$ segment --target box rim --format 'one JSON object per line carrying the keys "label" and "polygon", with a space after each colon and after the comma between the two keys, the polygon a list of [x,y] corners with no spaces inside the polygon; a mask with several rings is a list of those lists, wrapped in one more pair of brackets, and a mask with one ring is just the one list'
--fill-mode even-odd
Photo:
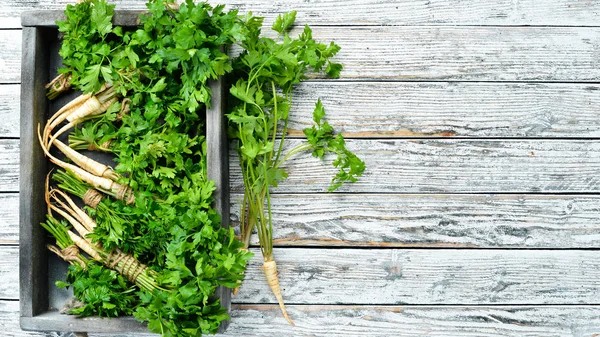
{"label": "box rim", "polygon": [[[30,232],[34,225],[30,217],[20,217],[20,225],[21,232],[19,236],[20,268],[19,274],[20,284],[19,298],[20,302],[20,325],[23,330],[32,331],[51,331],[107,333],[148,332],[146,323],[140,323],[131,316],[112,318],[102,318],[98,317],[80,318],[70,315],[61,315],[55,309],[38,312],[33,307],[33,286],[28,278],[34,279],[31,251],[33,241]],[[212,159],[208,165],[208,178],[215,181],[216,193],[214,206],[222,218],[222,227],[229,227],[229,213],[228,150],[226,132],[224,82],[222,77],[217,81],[211,81],[209,85],[212,91],[212,107],[206,109],[207,119],[212,121],[217,127],[207,128],[206,139],[214,141],[216,146],[207,146],[207,157]],[[31,125],[22,122],[32,119],[35,111],[34,107],[36,83],[40,75],[34,71],[45,72],[36,68],[35,62],[40,60],[36,48],[42,30],[57,28],[56,21],[64,18],[64,10],[36,10],[23,12],[21,16],[23,31],[21,105],[21,138],[34,138],[30,129],[24,130]],[[30,169],[36,162],[32,160],[25,164],[26,158],[35,156],[36,138],[29,147],[21,145],[19,198],[20,212],[32,204],[32,196],[20,192],[32,189],[31,179],[27,178],[24,168]],[[134,10],[115,10],[113,24],[121,26],[139,26],[138,15],[144,11]],[[231,310],[231,289],[219,286],[214,294],[221,299],[221,304],[230,314]],[[217,333],[223,333],[229,325],[229,320],[225,320],[220,325]],[[114,328],[105,322],[108,320],[119,323]],[[85,322],[82,329],[78,328]],[[46,101],[44,109],[48,107]]]}
{"label": "box rim", "polygon": [[[29,10],[21,13],[21,25],[24,27],[57,27],[56,21],[65,20],[64,10]],[[138,21],[139,14],[143,13],[146,11],[138,10],[114,10],[113,24],[117,26],[135,26],[139,25],[139,19]]]}

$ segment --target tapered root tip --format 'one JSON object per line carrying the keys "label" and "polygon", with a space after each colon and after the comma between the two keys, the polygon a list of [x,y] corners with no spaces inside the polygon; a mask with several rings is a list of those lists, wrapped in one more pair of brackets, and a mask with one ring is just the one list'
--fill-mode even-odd
{"label": "tapered root tip", "polygon": [[283,299],[280,288],[279,281],[277,273],[276,264],[274,260],[263,261],[263,270],[270,288],[275,295],[278,301],[282,314],[289,324],[295,327],[295,323],[289,318]]}
{"label": "tapered root tip", "polygon": [[287,313],[287,312],[284,311],[283,314],[284,318],[287,320],[290,325],[295,326],[295,324],[289,317]]}

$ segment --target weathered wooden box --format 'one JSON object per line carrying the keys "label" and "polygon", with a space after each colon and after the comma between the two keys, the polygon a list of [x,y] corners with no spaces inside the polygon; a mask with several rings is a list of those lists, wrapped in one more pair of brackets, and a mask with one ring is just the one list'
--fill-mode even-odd
{"label": "weathered wooden box", "polygon": [[[56,75],[56,71],[61,62],[58,51],[60,45],[56,21],[64,18],[63,11],[33,11],[22,14],[23,34],[21,104],[20,193],[20,327],[25,330],[114,333],[129,332],[145,332],[147,327],[130,317],[108,319],[96,318],[79,318],[69,315],[60,314],[58,310],[71,295],[68,291],[56,289],[54,282],[59,279],[64,279],[67,265],[47,251],[48,235],[39,224],[45,219],[46,209],[43,193],[45,177],[50,165],[37,141],[37,125],[43,125],[48,117],[70,98],[64,97],[51,102],[45,97],[45,84]],[[210,179],[214,180],[217,188],[215,195],[215,208],[222,216],[224,226],[228,226],[229,212],[227,142],[224,115],[224,102],[223,83],[219,81],[211,84],[212,94],[212,106],[207,111],[208,174]],[[139,11],[115,11],[114,24],[124,26],[136,26]],[[217,292],[223,306],[229,310],[231,294],[229,289],[221,287]],[[222,332],[227,328],[227,323],[223,323],[218,331]]]}

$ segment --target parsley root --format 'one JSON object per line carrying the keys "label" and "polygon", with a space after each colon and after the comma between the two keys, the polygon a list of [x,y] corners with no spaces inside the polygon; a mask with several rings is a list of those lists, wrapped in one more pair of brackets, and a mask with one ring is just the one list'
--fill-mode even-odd
{"label": "parsley root", "polygon": [[38,136],[42,149],[51,162],[64,169],[70,171],[79,178],[85,182],[91,185],[95,188],[120,200],[125,200],[128,204],[132,204],[135,202],[135,198],[130,188],[106,178],[94,175],[83,169],[75,165],[60,160],[53,156],[43,144],[44,144],[40,131],[39,124],[38,127]]}
{"label": "parsley root", "polygon": [[65,105],[49,118],[44,129],[44,139],[47,139],[54,128],[64,121],[67,120],[71,122],[76,118],[72,117],[76,114],[83,117],[89,114],[100,114],[96,112],[102,103],[113,98],[115,94],[114,88],[105,83],[96,94],[97,95],[103,94],[99,98],[91,94],[93,93],[82,94]]}
{"label": "parsley root", "polygon": [[289,317],[286,310],[283,299],[280,287],[279,282],[276,266],[276,263],[273,259],[263,261],[263,270],[268,284],[270,288],[275,295],[278,302],[281,310],[284,317],[291,325],[295,325],[293,321]]}
{"label": "parsley root", "polygon": [[71,113],[78,108],[91,97],[91,94],[84,94],[86,95],[81,95],[71,101],[65,105],[60,109],[52,116],[48,120],[46,125],[44,129],[44,139],[48,138],[50,133],[53,129],[55,127],[61,123],[66,119],[67,115]]}
{"label": "parsley root", "polygon": [[[56,132],[49,140],[47,145],[51,146],[54,140],[62,134],[75,126],[86,118],[93,117],[106,112],[109,107],[116,102],[117,102],[117,98],[113,97],[106,101],[100,102],[94,95],[70,114],[64,117],[70,121]],[[52,131],[52,127],[48,127],[48,132]]]}
{"label": "parsley root", "polygon": [[[71,218],[72,217],[82,225],[87,232],[85,233],[79,230],[78,231],[81,235],[86,235],[93,231],[96,226],[96,224],[92,218],[90,217],[74,203],[72,199],[62,191],[57,189],[52,189],[49,193],[52,199],[57,203],[70,214]],[[64,201],[57,197],[59,194],[64,200]]]}
{"label": "parsley root", "polygon": [[[86,118],[96,116],[105,112],[111,105],[117,101],[116,94],[113,86],[104,85],[100,91],[94,95],[82,95],[68,103],[50,118],[44,129],[44,137],[50,139],[46,146],[50,145],[54,139]],[[55,137],[49,137],[54,128],[67,119],[69,123],[56,132]]]}
{"label": "parsley root", "polygon": [[81,168],[96,176],[103,177],[115,181],[119,178],[119,175],[114,172],[111,168],[88,157],[81,154],[60,141],[57,138],[54,142],[55,146],[67,157],[71,160],[77,165]]}

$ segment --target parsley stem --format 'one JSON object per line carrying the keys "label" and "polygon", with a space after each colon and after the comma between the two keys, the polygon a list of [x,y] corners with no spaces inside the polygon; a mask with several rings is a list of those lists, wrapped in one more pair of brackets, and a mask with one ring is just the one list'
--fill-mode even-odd
{"label": "parsley stem", "polygon": [[[277,132],[278,122],[278,111],[277,94],[275,86],[275,82],[271,81],[272,92],[273,96],[273,124],[272,141],[274,145],[276,137]],[[272,159],[274,151],[270,151],[269,154],[269,161]]]}
{"label": "parsley stem", "polygon": [[[289,118],[285,118],[284,121],[284,125],[281,134],[281,138],[279,146],[275,160],[276,164],[279,160],[283,150],[284,141],[287,134],[288,124]],[[286,92],[286,99],[288,102],[288,104],[291,108],[291,101],[290,97]],[[274,166],[278,168],[279,165]]]}
{"label": "parsley stem", "polygon": [[250,72],[251,75],[254,70],[254,75],[250,76],[249,74],[249,78],[246,92],[248,92],[250,85],[255,79],[258,75],[260,71],[273,57],[274,56],[273,54],[269,56],[266,61],[261,64],[258,68],[253,68]]}
{"label": "parsley stem", "polygon": [[309,150],[312,148],[312,144],[301,144],[290,150],[281,160],[276,163],[275,168],[279,168],[280,166],[294,155],[301,152]]}

